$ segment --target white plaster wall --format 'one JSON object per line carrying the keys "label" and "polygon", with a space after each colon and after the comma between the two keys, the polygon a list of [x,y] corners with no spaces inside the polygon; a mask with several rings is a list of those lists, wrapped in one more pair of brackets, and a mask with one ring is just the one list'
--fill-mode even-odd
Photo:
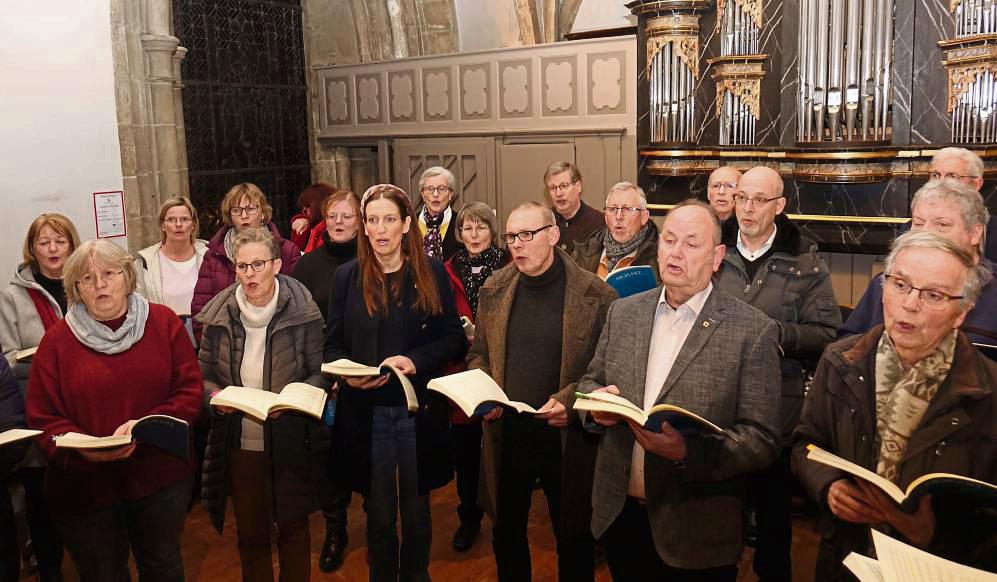
{"label": "white plaster wall", "polygon": [[598,29],[622,27],[636,24],[636,19],[625,6],[627,2],[623,0],[583,0],[581,4],[572,28],[572,32]]}
{"label": "white plaster wall", "polygon": [[[109,0],[36,0],[29,2],[4,1],[0,21],[0,143],[0,275],[0,285],[6,285],[21,257],[21,249],[27,226],[40,212],[55,211],[68,215],[76,225],[83,239],[95,237],[92,193],[123,189],[114,89]],[[124,238],[114,240],[124,245]]]}
{"label": "white plaster wall", "polygon": [[454,0],[458,32],[458,52],[466,52],[489,49],[514,47],[522,45],[514,2],[510,0],[497,1],[487,0]]}

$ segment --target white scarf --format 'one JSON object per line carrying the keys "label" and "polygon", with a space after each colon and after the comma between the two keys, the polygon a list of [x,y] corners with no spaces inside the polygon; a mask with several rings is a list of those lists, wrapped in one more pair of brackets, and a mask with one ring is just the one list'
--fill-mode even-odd
{"label": "white scarf", "polygon": [[121,327],[113,331],[107,326],[93,318],[82,303],[76,303],[70,306],[65,318],[68,325],[75,337],[84,345],[98,352],[110,355],[121,353],[127,350],[142,339],[149,312],[149,303],[144,297],[132,292],[128,297],[128,305],[125,319]]}

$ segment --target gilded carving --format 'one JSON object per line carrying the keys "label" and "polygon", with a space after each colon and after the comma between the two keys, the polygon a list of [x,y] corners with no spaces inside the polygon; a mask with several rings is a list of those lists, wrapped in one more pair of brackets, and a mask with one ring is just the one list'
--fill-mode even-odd
{"label": "gilded carving", "polygon": [[647,39],[647,59],[649,68],[654,58],[666,44],[672,43],[672,48],[682,61],[691,71],[695,79],[699,77],[699,42],[698,35],[663,35]]}
{"label": "gilded carving", "polygon": [[716,104],[718,117],[721,115],[724,96],[728,91],[740,99],[741,102],[747,104],[752,115],[756,119],[760,119],[760,79],[723,79],[717,81],[717,97]]}
{"label": "gilded carving", "polygon": [[993,63],[976,63],[976,64],[957,66],[949,68],[947,112],[951,114],[956,105],[963,95],[970,90],[978,75],[988,72],[997,77],[997,64]]}
{"label": "gilded carving", "polygon": [[[763,22],[763,8],[760,0],[733,0],[741,9],[744,13],[749,15],[757,28],[761,29]],[[724,13],[727,6],[727,0],[717,0],[716,21],[716,30],[720,32],[722,23],[724,22]],[[959,2],[957,0],[952,1]]]}

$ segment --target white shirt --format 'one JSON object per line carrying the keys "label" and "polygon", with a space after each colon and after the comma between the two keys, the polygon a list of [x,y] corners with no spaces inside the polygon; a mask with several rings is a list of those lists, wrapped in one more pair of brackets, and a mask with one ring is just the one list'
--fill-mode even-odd
{"label": "white shirt", "polygon": [[173,261],[161,251],[159,257],[162,286],[162,302],[179,315],[190,315],[192,298],[198,277],[197,258],[196,254],[186,261]]}
{"label": "white shirt", "polygon": [[743,258],[748,261],[753,262],[765,254],[771,247],[777,232],[777,227],[773,224],[773,231],[771,235],[763,245],[757,251],[750,251],[743,243],[740,229],[738,232],[736,247]]}
{"label": "white shirt", "polygon": [[[693,296],[676,310],[666,302],[666,288],[662,290],[655,313],[647,362],[646,378],[642,405],[645,410],[654,405],[677,357],[713,288],[712,282],[707,287]],[[633,448],[631,473],[628,494],[639,499],[646,499],[644,477],[644,450],[636,441]]]}

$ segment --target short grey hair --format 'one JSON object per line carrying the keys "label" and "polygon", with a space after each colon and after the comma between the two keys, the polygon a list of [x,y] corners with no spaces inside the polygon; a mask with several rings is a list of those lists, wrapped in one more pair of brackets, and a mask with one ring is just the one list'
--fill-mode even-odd
{"label": "short grey hair", "polygon": [[963,308],[968,308],[975,304],[983,288],[991,279],[993,275],[989,268],[981,263],[977,263],[976,258],[966,250],[948,239],[934,233],[925,231],[906,232],[895,239],[885,262],[885,274],[892,274],[897,257],[905,250],[916,248],[923,248],[939,250],[949,254],[958,260],[965,270],[961,292],[962,298],[960,302]]}
{"label": "short grey hair", "polygon": [[434,166],[425,170],[420,176],[418,184],[418,188],[420,192],[428,179],[439,176],[445,177],[449,186],[453,191],[455,198],[457,193],[456,183],[456,179],[453,173],[449,170],[440,166]]}
{"label": "short grey hair", "polygon": [[647,210],[647,200],[645,191],[640,187],[628,181],[622,181],[613,185],[610,189],[607,195],[605,204],[609,205],[609,199],[614,192],[620,192],[632,190],[636,191],[640,200],[639,204],[641,209]]}
{"label": "short grey hair", "polygon": [[[695,198],[689,198],[680,202],[670,209],[669,213],[684,207],[693,206],[701,208],[707,212],[711,221],[711,229],[713,236],[713,242],[714,246],[721,244],[722,240],[722,230],[719,218],[715,210],[707,203]],[[662,229],[661,236],[664,236],[664,229]]]}
{"label": "short grey hair", "polygon": [[983,176],[984,168],[984,164],[981,158],[975,153],[965,148],[953,147],[947,147],[936,151],[932,158],[932,164],[943,159],[957,159],[963,162],[967,165],[967,171],[973,178],[979,178]]}
{"label": "short grey hair", "polygon": [[271,255],[271,259],[277,259],[282,257],[279,245],[267,228],[262,227],[248,229],[236,235],[233,242],[233,255],[236,255],[241,247],[248,244],[261,244],[265,246],[269,249]]}
{"label": "short grey hair", "polygon": [[[911,208],[912,212],[919,202],[933,199],[951,201],[958,205],[962,219],[968,228],[978,225],[982,225],[984,236],[989,219],[989,213],[979,192],[970,186],[959,181],[950,179],[931,181],[917,191],[912,199]],[[982,254],[984,249],[985,239],[982,235],[978,250]]]}
{"label": "short grey hair", "polygon": [[96,239],[83,242],[70,256],[66,262],[63,273],[64,287],[69,305],[82,303],[77,284],[90,272],[91,261],[101,263],[111,268],[121,270],[125,279],[125,283],[128,294],[135,292],[137,288],[137,276],[134,257],[118,245],[106,239]]}

